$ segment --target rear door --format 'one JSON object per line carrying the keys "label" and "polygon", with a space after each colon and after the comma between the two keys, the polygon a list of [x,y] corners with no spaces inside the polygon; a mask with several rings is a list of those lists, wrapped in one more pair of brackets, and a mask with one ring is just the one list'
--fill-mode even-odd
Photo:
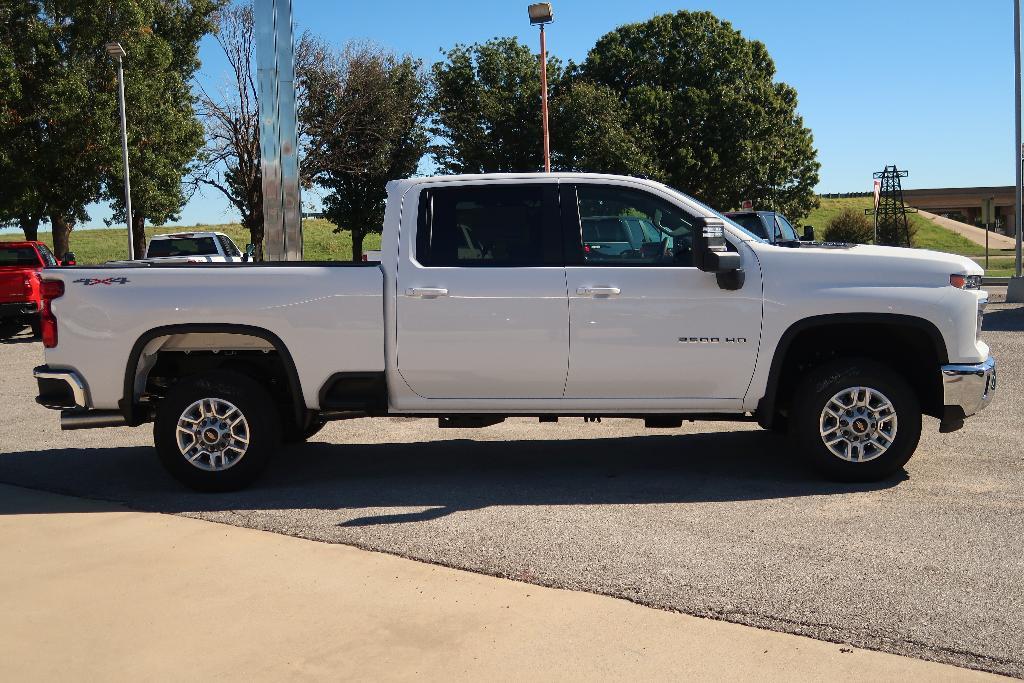
{"label": "rear door", "polygon": [[[406,206],[405,212],[415,211],[415,239],[404,242],[413,253],[400,255],[397,282],[397,367],[402,378],[417,395],[431,399],[560,398],[564,390],[569,354],[567,290],[563,262],[563,243],[558,222],[557,183],[492,182],[476,185],[440,184],[421,189],[417,206]],[[403,220],[403,230],[412,223],[411,217]]]}

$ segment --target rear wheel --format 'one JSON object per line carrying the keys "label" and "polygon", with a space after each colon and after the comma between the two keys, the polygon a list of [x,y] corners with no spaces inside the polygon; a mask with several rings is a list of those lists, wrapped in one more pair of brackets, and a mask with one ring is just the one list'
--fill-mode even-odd
{"label": "rear wheel", "polygon": [[918,444],[921,430],[921,411],[916,394],[906,381],[887,367],[866,359],[851,358],[829,362],[811,370],[796,389],[793,415],[793,432],[804,455],[812,465],[832,478],[847,481],[878,481],[901,469],[913,454]]}
{"label": "rear wheel", "polygon": [[24,326],[22,323],[9,320],[0,320],[0,339],[6,339],[12,337],[22,330]]}
{"label": "rear wheel", "polygon": [[171,475],[190,488],[201,491],[227,491],[245,487],[257,478],[280,443],[280,420],[270,395],[261,385],[246,376],[226,371],[180,380],[158,406],[154,426],[154,440],[159,461]]}

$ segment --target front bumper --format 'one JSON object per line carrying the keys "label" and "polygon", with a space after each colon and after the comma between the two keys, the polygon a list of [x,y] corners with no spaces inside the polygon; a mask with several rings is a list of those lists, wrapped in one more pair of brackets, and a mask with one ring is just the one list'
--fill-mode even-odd
{"label": "front bumper", "polygon": [[970,416],[987,407],[993,398],[997,383],[996,360],[990,356],[985,362],[976,364],[952,364],[941,366],[945,412],[950,419],[962,419]]}

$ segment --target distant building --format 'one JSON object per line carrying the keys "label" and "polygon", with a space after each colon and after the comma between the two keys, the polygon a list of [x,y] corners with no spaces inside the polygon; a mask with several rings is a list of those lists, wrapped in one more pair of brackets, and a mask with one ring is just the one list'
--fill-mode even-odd
{"label": "distant building", "polygon": [[301,217],[303,219],[322,219],[325,215],[321,212],[302,212]]}
{"label": "distant building", "polygon": [[1014,186],[997,186],[991,187],[946,188],[903,190],[906,205],[974,225],[981,225],[982,205],[985,199],[994,199],[996,226],[997,231],[1009,235],[1014,235],[1014,218],[1015,190]]}

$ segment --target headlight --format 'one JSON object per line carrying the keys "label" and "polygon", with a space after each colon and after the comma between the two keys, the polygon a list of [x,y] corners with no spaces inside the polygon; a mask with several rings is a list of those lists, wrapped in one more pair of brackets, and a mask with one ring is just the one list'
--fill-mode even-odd
{"label": "headlight", "polygon": [[951,274],[949,278],[950,285],[960,289],[980,289],[982,284],[982,275],[976,275]]}

